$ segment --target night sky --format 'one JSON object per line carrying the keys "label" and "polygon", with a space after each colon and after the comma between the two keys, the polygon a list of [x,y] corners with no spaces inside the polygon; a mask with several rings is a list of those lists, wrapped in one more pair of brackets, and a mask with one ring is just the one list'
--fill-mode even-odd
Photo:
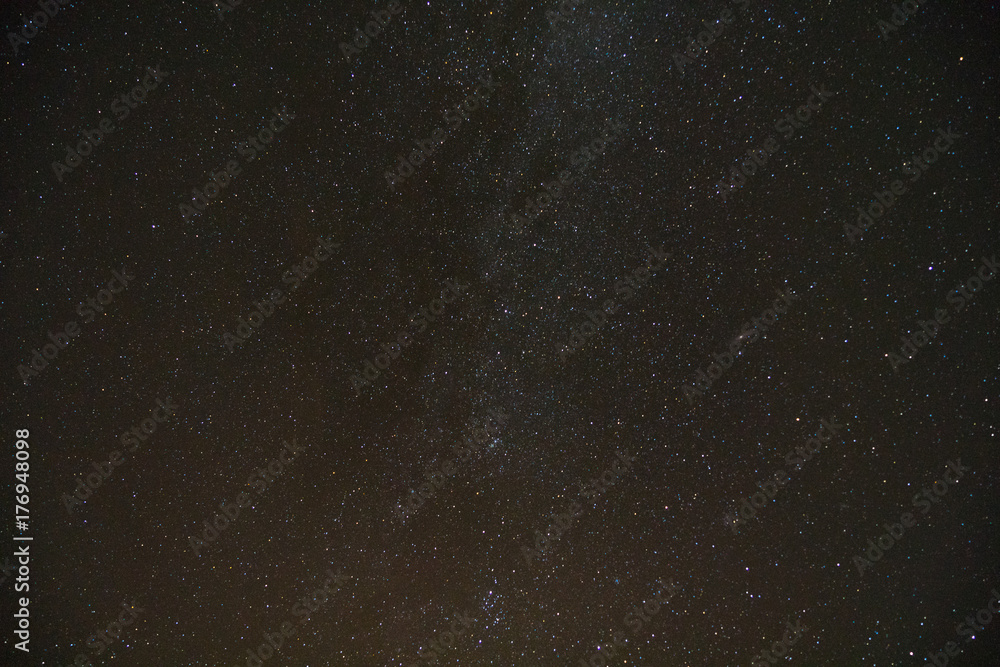
{"label": "night sky", "polygon": [[[164,666],[681,665],[1000,665],[998,493],[1000,244],[998,220],[998,8],[990,2],[622,2],[574,1],[212,2],[138,3],[54,0],[3,4],[2,124],[3,446],[12,454],[2,487],[10,515],[27,486],[29,520],[2,531],[4,664]],[[16,649],[15,613],[29,597],[29,653]],[[30,545],[28,592],[16,592],[16,550]],[[29,452],[28,475],[16,479],[16,452]]]}

